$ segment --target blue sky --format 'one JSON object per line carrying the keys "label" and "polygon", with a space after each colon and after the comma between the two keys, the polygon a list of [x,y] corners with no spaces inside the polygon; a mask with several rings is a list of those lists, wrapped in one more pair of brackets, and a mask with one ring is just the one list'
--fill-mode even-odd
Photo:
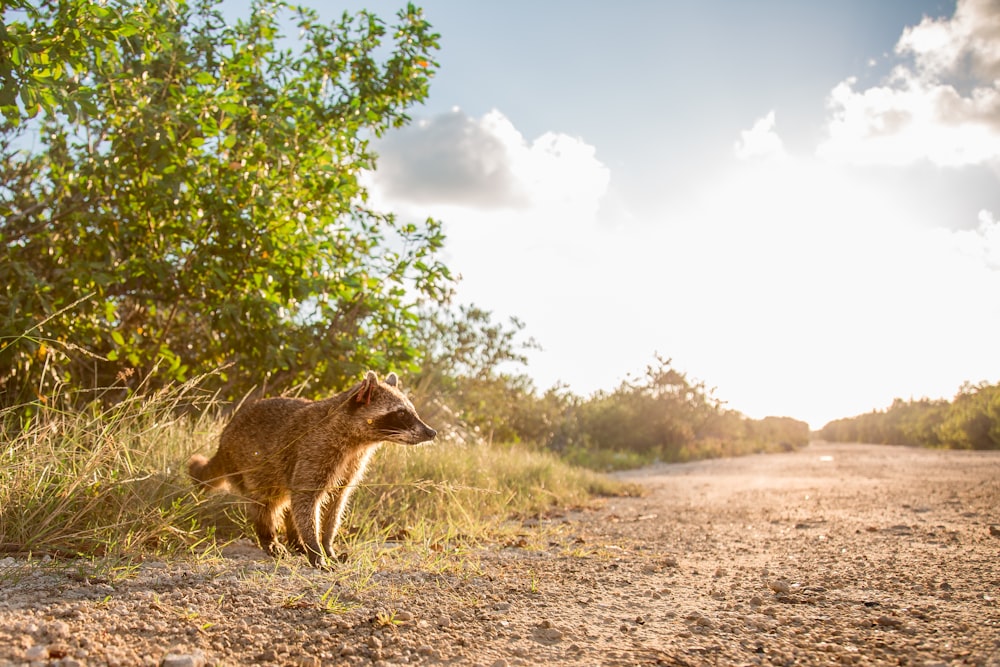
{"label": "blue sky", "polygon": [[[472,2],[429,0],[419,4],[441,37],[440,65],[427,104],[413,111],[414,123],[379,142],[380,169],[368,178],[374,202],[401,215],[442,219],[449,237],[445,260],[462,278],[458,299],[522,319],[544,350],[532,354],[528,370],[542,389],[561,381],[580,394],[613,387],[661,354],[749,416],[788,415],[820,427],[829,420],[887,406],[896,397],[951,397],[963,381],[1000,381],[1000,101],[1000,2],[899,0],[818,2]],[[311,3],[330,17],[364,7],[389,18],[402,2]]]}

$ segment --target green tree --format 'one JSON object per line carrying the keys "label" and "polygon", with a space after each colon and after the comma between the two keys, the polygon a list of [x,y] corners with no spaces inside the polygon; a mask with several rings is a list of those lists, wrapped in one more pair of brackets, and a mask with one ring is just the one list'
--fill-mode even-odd
{"label": "green tree", "polygon": [[681,448],[694,441],[717,413],[720,407],[701,383],[690,381],[686,374],[673,368],[670,360],[657,356],[653,364],[648,365],[644,377],[632,382],[624,381],[614,392],[599,392],[580,407],[578,421],[581,433],[579,444],[588,449],[606,449],[614,451],[630,451],[646,456],[663,460],[677,460]]}
{"label": "green tree", "polygon": [[1000,385],[989,385],[984,383],[979,385],[964,385],[951,404],[938,430],[939,437],[944,444],[950,447],[964,449],[991,450],[1000,449]]}
{"label": "green tree", "polygon": [[[313,11],[274,0],[257,0],[248,18],[228,26],[211,2],[22,2],[4,3],[0,36],[0,106],[7,120],[0,130],[0,280],[9,286],[0,296],[0,400],[8,405],[44,395],[64,383],[76,388],[103,388],[131,375],[152,386],[233,365],[220,379],[222,391],[234,397],[254,386],[277,390],[311,377],[322,387],[337,386],[364,367],[411,367],[419,352],[413,341],[420,304],[445,301],[452,286],[447,268],[437,259],[444,237],[437,221],[403,222],[370,209],[360,175],[376,166],[369,140],[408,121],[405,110],[426,98],[438,37],[413,4],[400,11],[392,27],[367,11],[324,25]],[[302,37],[298,49],[279,48],[281,24],[290,17]]]}
{"label": "green tree", "polygon": [[527,423],[538,421],[533,384],[521,371],[527,363],[526,350],[538,347],[534,340],[521,337],[525,325],[515,317],[505,322],[495,322],[490,312],[474,305],[462,305],[455,308],[448,305],[421,313],[416,343],[420,350],[421,370],[412,377],[414,394],[421,398],[433,398],[433,404],[421,406],[428,418],[463,424],[489,441],[516,442],[529,438]]}
{"label": "green tree", "polygon": [[820,432],[821,438],[831,441],[957,448],[962,449],[1000,449],[1000,385],[979,384],[973,385],[966,383],[953,401],[923,399],[906,401],[897,398],[889,408],[831,422],[824,426]]}

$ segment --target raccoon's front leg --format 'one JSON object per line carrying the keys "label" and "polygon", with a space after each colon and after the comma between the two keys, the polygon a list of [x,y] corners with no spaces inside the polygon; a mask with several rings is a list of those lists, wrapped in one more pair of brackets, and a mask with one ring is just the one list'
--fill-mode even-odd
{"label": "raccoon's front leg", "polygon": [[345,462],[344,467],[340,473],[340,484],[331,490],[330,497],[325,509],[321,533],[324,549],[328,556],[334,556],[333,541],[339,530],[351,496],[361,481],[368,462],[378,447],[374,447],[357,453]]}
{"label": "raccoon's front leg", "polygon": [[291,506],[292,520],[300,541],[311,564],[318,567],[323,564],[323,554],[319,536],[320,518],[324,495],[324,491],[318,491],[307,487],[294,490],[291,496]]}

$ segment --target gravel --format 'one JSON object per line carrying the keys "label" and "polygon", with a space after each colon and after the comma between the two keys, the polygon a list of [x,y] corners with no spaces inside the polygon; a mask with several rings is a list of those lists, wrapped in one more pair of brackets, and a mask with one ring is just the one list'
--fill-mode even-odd
{"label": "gravel", "polygon": [[419,546],[360,546],[354,561],[375,558],[376,568],[346,565],[339,571],[317,571],[294,559],[275,562],[248,543],[237,543],[217,560],[150,561],[120,568],[111,563],[40,561],[14,557],[0,558],[0,665],[137,665],[191,667],[220,664],[327,665],[620,665],[651,664],[826,665],[1000,665],[1000,538],[1000,453],[949,452],[883,447],[814,444],[800,452],[655,467],[622,476],[649,489],[645,497],[608,499],[595,509],[555,512],[514,527],[519,538],[490,544],[442,544],[422,555]]}

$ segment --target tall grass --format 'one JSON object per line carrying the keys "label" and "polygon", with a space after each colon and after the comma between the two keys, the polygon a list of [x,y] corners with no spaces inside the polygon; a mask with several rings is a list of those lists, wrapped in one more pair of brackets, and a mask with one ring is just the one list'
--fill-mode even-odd
{"label": "tall grass", "polygon": [[[22,410],[0,413],[0,549],[7,552],[28,552],[67,556],[157,557],[213,553],[229,539],[250,534],[238,500],[225,494],[206,497],[192,487],[184,466],[192,452],[213,453],[224,422],[219,407],[199,393],[194,382],[142,398],[133,396],[111,407],[76,411],[39,404],[29,419]],[[406,535],[440,538],[459,534],[481,538],[511,516],[543,512],[552,507],[583,504],[595,494],[614,494],[622,489],[596,473],[569,466],[554,456],[522,448],[445,442],[413,448],[391,445],[382,448],[349,511],[347,535],[356,540],[402,539]]]}
{"label": "tall grass", "polygon": [[57,400],[34,406],[30,417],[22,409],[3,412],[0,452],[0,546],[4,551],[41,552],[62,555],[117,555],[153,551],[167,554],[190,548],[212,535],[202,524],[205,507],[193,495],[180,467],[187,451],[206,445],[218,432],[218,422],[210,417],[190,417],[192,407],[205,408],[208,401],[197,393],[194,383],[163,390],[145,398],[131,397],[108,408],[95,404],[83,411],[52,407]]}
{"label": "tall grass", "polygon": [[583,506],[597,496],[618,495],[629,492],[629,488],[598,473],[570,465],[553,454],[518,445],[472,444],[453,441],[416,447],[384,446],[374,463],[364,485],[353,497],[352,529],[368,532],[374,529],[389,534],[418,532],[438,539],[447,532],[476,537],[509,517],[540,514],[555,507]]}

